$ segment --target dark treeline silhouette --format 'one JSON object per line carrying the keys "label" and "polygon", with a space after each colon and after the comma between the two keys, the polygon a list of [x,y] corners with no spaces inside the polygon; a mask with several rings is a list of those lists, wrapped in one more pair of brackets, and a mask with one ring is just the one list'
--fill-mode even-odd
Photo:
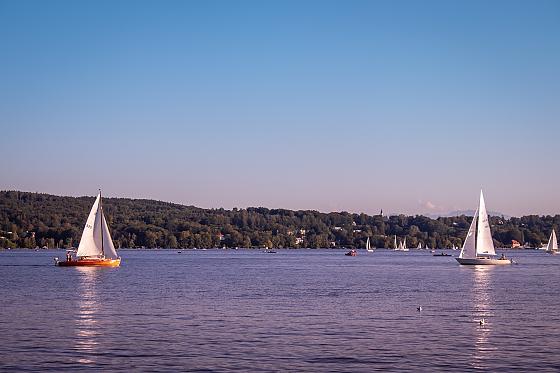
{"label": "dark treeline silhouette", "polygon": [[[369,236],[373,247],[393,248],[395,235],[399,241],[405,238],[409,247],[426,246],[433,248],[449,248],[462,245],[472,218],[467,216],[431,218],[423,216],[374,216],[344,212],[321,213],[316,211],[294,211],[282,209],[254,208],[226,210],[222,209],[205,209],[151,200],[138,200],[122,198],[103,198],[104,210],[116,247],[129,248],[209,248],[220,247],[326,248],[363,248]],[[0,248],[77,247],[86,219],[95,197],[64,197],[45,194],[14,191],[0,191]],[[531,247],[538,247],[547,241],[552,228],[560,226],[560,215],[543,217],[531,215],[518,218],[491,217],[490,222],[496,247],[511,247],[513,240]]]}

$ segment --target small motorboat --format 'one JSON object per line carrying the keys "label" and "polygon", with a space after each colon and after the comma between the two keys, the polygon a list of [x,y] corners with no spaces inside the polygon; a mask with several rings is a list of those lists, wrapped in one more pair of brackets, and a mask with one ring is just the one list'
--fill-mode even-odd
{"label": "small motorboat", "polygon": [[447,253],[441,252],[442,253],[433,254],[433,256],[452,256],[452,255]]}
{"label": "small motorboat", "polygon": [[357,256],[357,251],[353,249],[348,252],[344,254],[346,255],[344,256]]}

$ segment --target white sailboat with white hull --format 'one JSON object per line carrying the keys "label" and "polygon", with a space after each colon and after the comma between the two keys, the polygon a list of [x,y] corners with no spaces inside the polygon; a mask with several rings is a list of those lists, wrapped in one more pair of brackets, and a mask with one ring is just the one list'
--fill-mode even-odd
{"label": "white sailboat with white hull", "polygon": [[497,259],[495,257],[496,255],[490,228],[482,190],[481,189],[479,206],[474,216],[459,256],[455,259],[462,265],[493,265],[512,264],[511,260],[504,257]]}
{"label": "white sailboat with white hull", "polygon": [[406,246],[406,236],[403,241],[400,241],[398,247],[394,250],[399,251],[409,251],[409,250]]}
{"label": "white sailboat with white hull", "polygon": [[370,239],[368,236],[366,243],[366,247],[365,247],[367,252],[371,252],[375,251],[371,248]]}
{"label": "white sailboat with white hull", "polygon": [[556,234],[554,229],[553,229],[547,245],[546,252],[550,254],[557,254],[559,253],[557,239]]}

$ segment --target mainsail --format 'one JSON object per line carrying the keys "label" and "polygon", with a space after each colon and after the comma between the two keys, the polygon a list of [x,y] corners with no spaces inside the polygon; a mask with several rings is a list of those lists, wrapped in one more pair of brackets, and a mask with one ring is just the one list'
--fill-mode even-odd
{"label": "mainsail", "polygon": [[481,189],[479,206],[478,213],[478,221],[476,243],[476,254],[492,255],[496,255],[490,229],[489,223],[482,190]]}
{"label": "mainsail", "polygon": [[102,257],[110,259],[117,259],[118,256],[114,247],[108,227],[103,212],[101,201],[101,193],[99,193],[93,205],[85,225],[79,245],[77,253],[77,257]]}

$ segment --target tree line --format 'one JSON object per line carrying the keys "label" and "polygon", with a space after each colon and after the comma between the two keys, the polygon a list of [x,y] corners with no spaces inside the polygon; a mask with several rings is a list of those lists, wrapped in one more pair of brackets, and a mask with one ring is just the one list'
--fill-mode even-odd
{"label": "tree line", "polygon": [[[283,248],[364,248],[368,236],[374,248],[394,248],[395,235],[399,241],[406,239],[408,247],[450,248],[454,246],[461,247],[472,220],[469,216],[442,217],[435,219],[424,216],[390,216],[358,214],[346,212],[323,213],[315,211],[295,211],[283,209],[253,208],[227,210],[223,209],[206,209],[152,200],[119,198],[103,198],[103,206],[115,246],[119,248]],[[0,248],[69,248],[78,246],[84,224],[95,197],[66,197],[37,193],[14,191],[0,191]],[[531,215],[518,218],[490,217],[495,247],[511,247],[514,241],[529,247],[539,247],[548,240],[551,230],[560,227],[560,215],[550,216]]]}

